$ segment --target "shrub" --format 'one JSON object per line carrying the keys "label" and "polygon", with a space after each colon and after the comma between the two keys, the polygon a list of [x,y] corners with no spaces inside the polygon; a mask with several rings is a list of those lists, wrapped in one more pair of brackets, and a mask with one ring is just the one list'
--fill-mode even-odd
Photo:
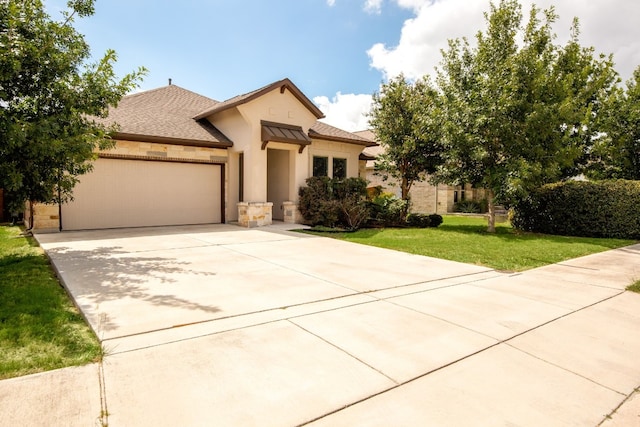
{"label": "shrub", "polygon": [[443,217],[441,215],[437,214],[430,214],[429,217],[430,227],[436,228],[440,225],[441,225],[443,221]]}
{"label": "shrub", "polygon": [[299,200],[298,207],[306,223],[313,226],[335,227],[340,226],[352,230],[359,228],[362,223],[369,218],[369,210],[366,200],[366,181],[360,178],[349,178],[342,180],[333,179],[326,177],[311,177],[306,180],[307,187],[301,187],[299,191]]}
{"label": "shrub", "polygon": [[469,200],[461,200],[463,201],[456,202],[453,206],[453,211],[463,213],[482,213],[486,212],[487,208],[486,200],[481,201]]}
{"label": "shrub", "polygon": [[338,222],[339,214],[339,207],[332,202],[332,188],[331,179],[327,177],[311,177],[306,180],[307,186],[299,188],[299,198],[298,209],[305,220],[308,224],[313,226],[320,225],[328,227],[333,227]]}
{"label": "shrub", "polygon": [[514,207],[513,226],[522,230],[550,234],[592,237],[600,237],[640,239],[640,181],[615,180],[615,181],[581,182],[573,181],[546,185],[530,193],[528,197],[516,203]]}
{"label": "shrub", "polygon": [[346,197],[335,201],[339,207],[341,213],[340,222],[349,230],[358,230],[369,218],[370,209],[366,201],[361,198],[351,197]]}
{"label": "shrub", "polygon": [[369,205],[370,209],[370,225],[375,226],[397,226],[404,225],[401,219],[408,202],[402,200],[389,193],[384,193],[370,201]]}
{"label": "shrub", "polygon": [[407,224],[411,227],[422,228],[426,228],[431,225],[431,221],[429,215],[417,213],[412,213],[407,216]]}

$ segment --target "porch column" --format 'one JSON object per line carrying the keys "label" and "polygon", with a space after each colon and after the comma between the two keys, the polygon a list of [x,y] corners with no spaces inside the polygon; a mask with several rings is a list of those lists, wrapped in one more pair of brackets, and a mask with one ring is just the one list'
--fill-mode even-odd
{"label": "porch column", "polygon": [[240,226],[251,228],[263,226],[272,224],[272,212],[273,202],[238,202],[238,222]]}
{"label": "porch column", "polygon": [[284,217],[284,223],[301,224],[303,221],[302,216],[297,207],[296,203],[292,201],[283,201]]}

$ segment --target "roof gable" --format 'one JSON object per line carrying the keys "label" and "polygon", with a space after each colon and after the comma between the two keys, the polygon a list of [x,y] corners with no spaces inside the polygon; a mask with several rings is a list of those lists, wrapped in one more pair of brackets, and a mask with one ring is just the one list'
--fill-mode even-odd
{"label": "roof gable", "polygon": [[280,89],[280,93],[284,93],[285,90],[289,90],[315,117],[319,119],[325,116],[316,105],[308,98],[287,77],[285,79],[275,82],[251,92],[231,98],[203,110],[194,116],[195,120],[203,119],[211,115],[252,101],[276,89]]}

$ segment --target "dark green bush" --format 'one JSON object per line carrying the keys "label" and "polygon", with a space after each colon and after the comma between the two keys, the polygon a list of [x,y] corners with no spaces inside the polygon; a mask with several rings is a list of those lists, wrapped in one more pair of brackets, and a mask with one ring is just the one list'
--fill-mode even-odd
{"label": "dark green bush", "polygon": [[332,180],[327,177],[311,177],[306,180],[307,186],[299,188],[299,200],[298,207],[303,217],[308,224],[313,226],[320,225],[328,227],[335,226],[339,218],[339,207],[333,202],[332,189]]}
{"label": "dark green bush", "polygon": [[428,226],[435,228],[436,228],[443,223],[443,218],[441,215],[437,214],[431,214],[430,216],[429,214],[430,225]]}
{"label": "dark green bush", "polygon": [[421,228],[425,228],[430,227],[431,221],[429,215],[417,213],[412,213],[407,216],[407,225],[411,227]]}
{"label": "dark green bush", "polygon": [[348,178],[343,180],[333,179],[326,177],[311,177],[306,180],[307,186],[299,188],[299,200],[298,207],[306,223],[313,226],[319,226],[332,227],[341,226],[347,229],[355,230],[369,218],[369,210],[366,200],[366,181],[360,178]]}
{"label": "dark green bush", "polygon": [[369,225],[375,227],[387,227],[400,226],[406,224],[402,219],[402,214],[405,210],[407,202],[400,199],[389,193],[383,193],[369,202],[370,214],[370,218]]}
{"label": "dark green bush", "polygon": [[577,236],[640,239],[640,181],[614,180],[616,181],[598,181],[594,182],[574,181],[547,185],[534,191],[525,199],[514,204],[514,215],[511,223],[517,229],[548,234]]}

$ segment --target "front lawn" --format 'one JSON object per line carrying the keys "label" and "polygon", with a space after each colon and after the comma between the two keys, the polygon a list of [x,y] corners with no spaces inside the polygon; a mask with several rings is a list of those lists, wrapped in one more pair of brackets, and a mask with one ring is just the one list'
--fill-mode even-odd
{"label": "front lawn", "polygon": [[18,227],[0,226],[0,379],[29,374],[68,366],[79,365],[99,360],[102,352],[100,344],[58,282],[44,253],[33,238],[27,238],[20,235],[22,230]]}
{"label": "front lawn", "polygon": [[640,293],[640,280],[639,280],[627,287],[627,291],[628,290],[632,292]]}
{"label": "front lawn", "polygon": [[438,228],[415,229],[411,228],[363,229],[351,233],[315,233],[352,242],[467,263],[481,265],[504,271],[521,271],[586,255],[633,244],[632,240],[569,237],[517,232],[507,223],[497,224],[496,234],[486,233],[486,219],[458,216],[444,216],[444,223]]}

